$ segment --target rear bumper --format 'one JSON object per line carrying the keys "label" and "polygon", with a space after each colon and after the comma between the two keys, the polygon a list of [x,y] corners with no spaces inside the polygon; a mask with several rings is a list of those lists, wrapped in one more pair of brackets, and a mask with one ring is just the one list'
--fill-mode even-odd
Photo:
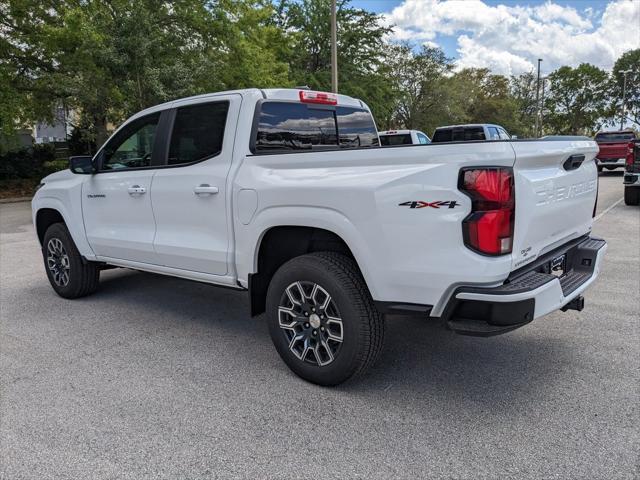
{"label": "rear bumper", "polygon": [[623,180],[623,184],[626,186],[640,186],[640,174],[635,173],[631,173],[625,172]]}
{"label": "rear bumper", "polygon": [[[605,240],[589,237],[583,237],[568,243],[538,259],[524,271],[515,272],[503,285],[491,288],[471,287],[459,287],[452,296],[443,315],[449,328],[461,334],[481,336],[497,335],[520,327],[555,310],[582,309],[583,300],[581,295],[598,276],[607,246]],[[549,273],[550,261],[566,254],[565,273],[561,278]]]}
{"label": "rear bumper", "polygon": [[596,158],[596,162],[598,166],[617,167],[624,167],[625,165],[625,158],[620,158],[614,157],[616,158]]}

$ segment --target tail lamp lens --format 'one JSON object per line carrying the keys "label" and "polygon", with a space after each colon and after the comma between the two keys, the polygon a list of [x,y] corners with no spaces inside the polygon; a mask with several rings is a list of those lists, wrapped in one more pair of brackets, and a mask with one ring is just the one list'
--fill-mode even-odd
{"label": "tail lamp lens", "polygon": [[488,255],[499,255],[511,253],[513,244],[513,240],[515,209],[515,202],[513,169],[503,167],[492,167],[490,168],[470,168],[461,170],[459,182],[459,189],[468,195],[472,201],[472,211],[463,222],[463,235],[466,246],[480,253]]}
{"label": "tail lamp lens", "polygon": [[627,147],[626,163],[627,167],[632,167],[634,163],[634,150],[635,144],[634,142],[630,142]]}

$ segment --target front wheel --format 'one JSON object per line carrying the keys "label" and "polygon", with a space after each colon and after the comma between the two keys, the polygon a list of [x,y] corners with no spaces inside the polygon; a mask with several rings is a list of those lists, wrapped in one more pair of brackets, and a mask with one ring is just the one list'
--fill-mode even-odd
{"label": "front wheel", "polygon": [[383,320],[375,306],[362,276],[354,261],[348,257],[334,252],[318,252],[297,257],[287,262],[276,272],[270,283],[267,294],[267,318],[271,337],[278,353],[291,370],[304,379],[313,383],[326,386],[340,384],[355,375],[363,373],[374,363],[382,348],[384,329]]}
{"label": "front wheel", "polygon": [[635,186],[631,187],[627,186],[624,191],[624,200],[626,205],[635,206],[640,204],[640,186]]}
{"label": "front wheel", "polygon": [[46,230],[43,241],[42,250],[46,272],[51,285],[59,296],[71,299],[88,295],[97,289],[99,280],[99,268],[94,264],[83,259],[78,251],[66,226],[62,223],[55,223]]}

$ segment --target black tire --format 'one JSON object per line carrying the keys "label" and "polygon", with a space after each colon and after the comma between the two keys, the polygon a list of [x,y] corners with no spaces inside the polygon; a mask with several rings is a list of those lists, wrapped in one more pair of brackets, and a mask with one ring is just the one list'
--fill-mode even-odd
{"label": "black tire", "polygon": [[597,167],[597,171],[600,172],[602,172],[603,171],[603,167],[599,165]]}
{"label": "black tire", "polygon": [[625,187],[624,194],[624,200],[626,205],[635,206],[640,205],[640,187],[636,186],[630,187]]}
{"label": "black tire", "polygon": [[[323,386],[337,385],[358,374],[362,374],[374,364],[382,348],[384,333],[384,321],[376,308],[363,278],[355,262],[347,256],[333,252],[317,252],[294,258],[278,268],[269,285],[266,301],[267,317],[270,334],[277,351],[292,371],[305,380]],[[319,306],[316,311],[323,320],[312,314],[310,305],[305,312],[290,318],[301,333],[280,326],[280,307],[292,297],[287,295],[287,288],[291,292],[296,282],[309,292],[316,284],[319,288],[314,300],[300,295],[301,302]],[[315,350],[305,348],[307,344],[305,339],[300,347],[307,353],[301,360],[290,347],[290,339],[297,335],[306,335],[311,346],[316,345]],[[327,345],[337,350],[329,356]],[[316,323],[316,329],[309,325],[313,316]],[[311,337],[313,331],[324,337]],[[331,337],[342,336],[339,343]],[[331,296],[328,303],[323,292]],[[335,318],[341,321],[338,330]],[[291,301],[291,308],[299,308]],[[319,304],[327,304],[326,310]],[[306,308],[301,304],[300,311]],[[305,313],[312,316],[303,317]],[[315,302],[319,298],[323,302]]]}
{"label": "black tire", "polygon": [[83,259],[78,251],[66,226],[62,223],[54,223],[46,230],[43,241],[42,250],[46,273],[53,288],[57,294],[64,298],[71,299],[82,297],[93,293],[98,287],[100,270],[96,265]]}

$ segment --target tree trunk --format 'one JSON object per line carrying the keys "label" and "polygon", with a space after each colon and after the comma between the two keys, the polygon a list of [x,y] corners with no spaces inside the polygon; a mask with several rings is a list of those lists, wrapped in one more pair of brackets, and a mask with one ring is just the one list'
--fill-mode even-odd
{"label": "tree trunk", "polygon": [[106,116],[102,115],[96,115],[94,118],[94,131],[96,142],[97,149],[99,148],[104,144],[108,137],[107,125],[107,121]]}

